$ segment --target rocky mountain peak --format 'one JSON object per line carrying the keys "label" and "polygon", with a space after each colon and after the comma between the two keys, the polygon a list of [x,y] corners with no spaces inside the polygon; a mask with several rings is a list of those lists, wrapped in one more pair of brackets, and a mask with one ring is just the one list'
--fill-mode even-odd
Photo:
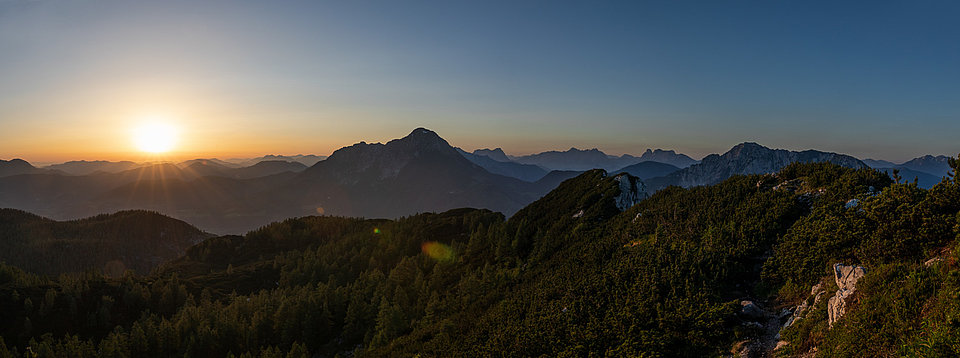
{"label": "rocky mountain peak", "polygon": [[686,155],[678,153],[674,150],[652,149],[647,149],[639,158],[640,161],[650,161],[668,164],[675,166],[679,168],[684,168],[697,163],[697,161]]}
{"label": "rocky mountain peak", "polygon": [[488,157],[491,159],[502,162],[507,162],[511,161],[500,147],[493,149],[486,149],[488,148],[474,150],[472,154],[476,155],[480,155]]}
{"label": "rocky mountain peak", "polygon": [[402,138],[392,140],[384,144],[378,143],[370,144],[363,142],[339,149],[331,154],[328,159],[315,165],[311,170],[326,170],[321,168],[331,167],[336,169],[326,171],[347,179],[359,173],[366,173],[375,175],[379,179],[394,177],[405,167],[413,161],[431,162],[459,166],[474,166],[468,161],[454,148],[436,133],[424,128],[417,128],[408,135]]}
{"label": "rocky mountain peak", "polygon": [[754,142],[744,142],[735,146],[723,155],[726,157],[738,157],[744,155],[748,155],[765,151],[769,151],[770,148],[765,147]]}
{"label": "rocky mountain peak", "polygon": [[427,144],[437,144],[441,143],[447,145],[449,144],[435,132],[425,128],[420,127],[415,129],[409,134],[405,137],[397,140],[406,141]]}

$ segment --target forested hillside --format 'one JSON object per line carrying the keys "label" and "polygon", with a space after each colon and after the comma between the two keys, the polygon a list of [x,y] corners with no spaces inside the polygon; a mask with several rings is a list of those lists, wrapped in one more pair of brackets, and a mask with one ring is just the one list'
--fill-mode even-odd
{"label": "forested hillside", "polygon": [[[148,275],[112,279],[93,274],[65,275],[56,280],[37,277],[9,266],[0,266],[0,321],[4,322],[0,350],[18,356],[29,350],[43,356],[198,356],[295,357],[322,356],[680,356],[759,355],[769,351],[785,356],[808,353],[830,356],[946,356],[960,354],[960,271],[957,246],[960,214],[960,183],[947,179],[927,191],[911,183],[894,183],[886,174],[870,169],[850,169],[827,163],[793,164],[776,174],[736,176],[712,186],[666,188],[622,212],[617,205],[623,181],[600,170],[584,172],[509,218],[488,210],[462,209],[385,221],[320,216],[289,219],[240,236],[210,238]],[[858,265],[865,272],[854,290],[844,294],[845,310],[841,317],[832,312],[835,264]]]}
{"label": "forested hillside", "polygon": [[127,269],[146,274],[157,265],[183,255],[187,248],[211,236],[182,221],[147,211],[127,211],[70,221],[55,221],[15,209],[0,209],[0,261],[34,273],[56,276],[62,273],[77,272],[92,270],[103,272],[118,278]]}

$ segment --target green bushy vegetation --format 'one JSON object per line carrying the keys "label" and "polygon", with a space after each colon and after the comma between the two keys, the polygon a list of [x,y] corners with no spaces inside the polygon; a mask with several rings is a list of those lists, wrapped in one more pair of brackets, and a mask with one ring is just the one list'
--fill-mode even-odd
{"label": "green bushy vegetation", "polygon": [[55,221],[15,209],[0,209],[0,261],[34,273],[56,276],[62,273],[79,272],[90,270],[102,271],[117,278],[129,269],[141,274],[147,274],[157,265],[182,255],[185,249],[212,236],[197,229],[184,222],[149,211],[133,210],[69,221]]}

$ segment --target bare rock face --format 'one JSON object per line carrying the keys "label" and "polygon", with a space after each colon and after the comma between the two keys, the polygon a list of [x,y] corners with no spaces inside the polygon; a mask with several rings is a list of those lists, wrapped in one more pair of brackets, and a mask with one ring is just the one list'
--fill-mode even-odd
{"label": "bare rock face", "polygon": [[639,179],[627,174],[620,174],[613,178],[619,183],[620,194],[615,198],[617,208],[621,211],[625,211],[643,199],[647,197],[646,189],[644,183]]}
{"label": "bare rock face", "polygon": [[855,293],[857,281],[865,275],[866,269],[860,266],[837,264],[834,265],[834,275],[838,289],[833,297],[828,300],[828,323],[831,328],[836,321],[845,314],[848,303],[848,299]]}

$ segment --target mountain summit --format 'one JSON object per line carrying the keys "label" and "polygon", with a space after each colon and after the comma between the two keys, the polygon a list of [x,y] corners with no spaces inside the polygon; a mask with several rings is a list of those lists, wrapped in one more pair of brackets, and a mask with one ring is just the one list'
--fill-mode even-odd
{"label": "mountain summit", "polygon": [[782,149],[771,149],[752,142],[745,142],[735,146],[722,155],[712,154],[702,159],[700,163],[678,171],[664,177],[651,179],[650,186],[657,189],[671,185],[677,185],[686,187],[715,184],[734,175],[759,174],[776,172],[791,163],[829,162],[850,168],[864,168],[869,167],[861,161],[851,156],[840,154],[813,150],[797,151],[790,151]]}
{"label": "mountain summit", "polygon": [[37,168],[26,161],[18,158],[17,159],[5,160],[0,160],[0,177],[10,176],[24,174],[31,174],[46,173],[51,171]]}
{"label": "mountain summit", "polygon": [[392,140],[385,144],[378,143],[370,144],[362,142],[336,150],[326,160],[322,161],[307,169],[304,174],[308,176],[319,175],[321,173],[332,174],[345,180],[350,181],[357,179],[358,175],[368,179],[381,180],[396,177],[402,169],[415,162],[439,164],[443,163],[469,167],[473,165],[462,156],[442,138],[433,131],[423,128],[417,128],[405,137]]}
{"label": "mountain summit", "polygon": [[510,214],[550,190],[515,178],[494,174],[471,162],[434,131],[418,127],[405,137],[387,142],[370,144],[362,142],[337,150],[326,160],[320,162],[301,173],[283,195],[304,208],[314,208],[325,213],[341,215],[356,215],[372,217],[391,217],[463,207],[486,208]]}
{"label": "mountain summit", "polygon": [[655,150],[648,149],[638,158],[642,161],[649,161],[669,164],[681,168],[685,168],[697,163],[699,162],[686,155],[670,150],[655,149]]}

